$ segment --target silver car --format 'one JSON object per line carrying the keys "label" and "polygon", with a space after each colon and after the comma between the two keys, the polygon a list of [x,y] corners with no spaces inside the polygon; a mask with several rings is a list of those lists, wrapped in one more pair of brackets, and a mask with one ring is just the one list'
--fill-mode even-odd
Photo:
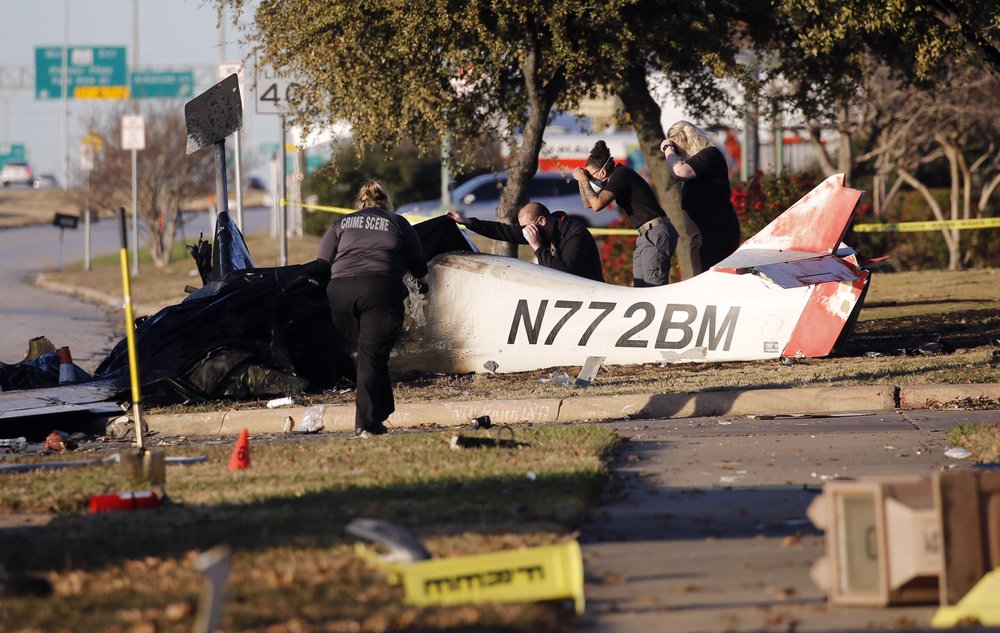
{"label": "silver car", "polygon": [[[555,172],[538,172],[527,187],[527,199],[543,204],[552,212],[563,211],[591,227],[606,227],[620,215],[615,204],[598,213],[582,205],[577,182],[571,178]],[[496,221],[496,210],[503,187],[507,179],[506,171],[495,174],[486,174],[475,177],[454,188],[452,192],[452,207],[465,216]],[[443,214],[447,209],[440,209],[440,198],[401,205],[396,211],[401,214],[411,214],[431,217]]]}

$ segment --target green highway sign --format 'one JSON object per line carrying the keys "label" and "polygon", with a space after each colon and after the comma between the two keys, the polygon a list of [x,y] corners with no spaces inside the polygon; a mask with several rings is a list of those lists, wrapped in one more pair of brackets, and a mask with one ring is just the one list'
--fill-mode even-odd
{"label": "green highway sign", "polygon": [[18,144],[2,143],[0,146],[0,166],[14,160],[21,161],[25,160],[26,156],[25,148],[24,144]]}
{"label": "green highway sign", "polygon": [[131,97],[136,99],[151,98],[162,98],[166,99],[189,98],[194,94],[194,71],[133,71],[130,75],[130,85]]}
{"label": "green highway sign", "polygon": [[[68,98],[81,99],[127,99],[129,89],[127,80],[126,47],[69,47],[67,65]],[[35,47],[35,84],[36,100],[62,99],[63,67],[63,47]]]}
{"label": "green highway sign", "polygon": [[258,152],[265,157],[269,159],[275,156],[277,156],[280,151],[280,143],[257,143]]}

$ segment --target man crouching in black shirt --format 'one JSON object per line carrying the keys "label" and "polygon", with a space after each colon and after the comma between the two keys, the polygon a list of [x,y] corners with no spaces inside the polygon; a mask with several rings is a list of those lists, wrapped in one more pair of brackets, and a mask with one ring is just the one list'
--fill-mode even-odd
{"label": "man crouching in black shirt", "polygon": [[469,230],[489,238],[518,244],[528,244],[533,250],[540,265],[604,283],[599,251],[594,238],[584,224],[561,211],[551,213],[545,205],[538,203],[528,203],[520,209],[517,219],[519,226],[505,223],[464,217],[458,211],[450,210],[446,214],[454,221],[465,225]]}

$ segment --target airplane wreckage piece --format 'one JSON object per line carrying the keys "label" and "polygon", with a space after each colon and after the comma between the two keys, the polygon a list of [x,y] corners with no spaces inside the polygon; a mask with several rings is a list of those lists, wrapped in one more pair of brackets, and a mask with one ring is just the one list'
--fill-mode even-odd
{"label": "airplane wreckage piece", "polygon": [[516,372],[550,367],[579,365],[586,356],[606,356],[605,364],[636,364],[656,362],[733,361],[829,355],[848,334],[860,310],[871,275],[842,243],[863,192],[844,187],[842,174],[828,178],[711,270],[679,283],[653,288],[633,288],[604,284],[505,257],[451,253],[437,257],[430,267],[431,289],[417,323],[404,333],[393,367],[440,372],[483,372],[485,365],[499,372]]}

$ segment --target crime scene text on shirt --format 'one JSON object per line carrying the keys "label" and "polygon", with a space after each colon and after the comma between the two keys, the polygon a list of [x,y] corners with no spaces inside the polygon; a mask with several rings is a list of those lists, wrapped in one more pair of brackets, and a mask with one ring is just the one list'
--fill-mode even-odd
{"label": "crime scene text on shirt", "polygon": [[345,229],[361,229],[379,231],[389,231],[389,220],[385,218],[370,216],[353,216],[343,218],[341,226]]}

